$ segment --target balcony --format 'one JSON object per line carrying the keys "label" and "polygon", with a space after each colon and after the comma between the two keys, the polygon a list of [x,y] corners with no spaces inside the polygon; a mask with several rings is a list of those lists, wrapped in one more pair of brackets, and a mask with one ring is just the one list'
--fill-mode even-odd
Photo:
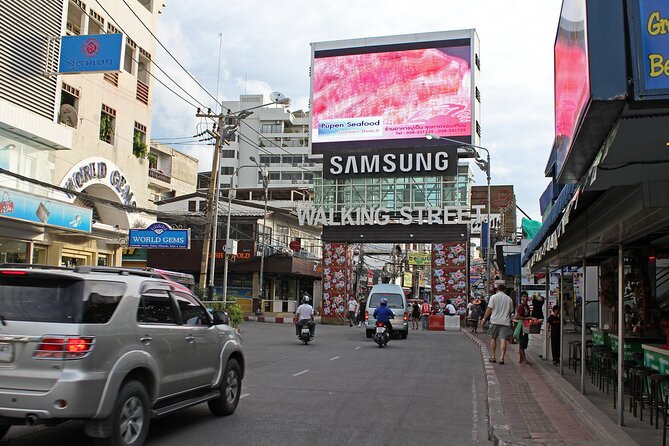
{"label": "balcony", "polygon": [[149,177],[155,179],[159,180],[166,183],[171,183],[171,177],[165,174],[157,169],[153,168],[149,168]]}

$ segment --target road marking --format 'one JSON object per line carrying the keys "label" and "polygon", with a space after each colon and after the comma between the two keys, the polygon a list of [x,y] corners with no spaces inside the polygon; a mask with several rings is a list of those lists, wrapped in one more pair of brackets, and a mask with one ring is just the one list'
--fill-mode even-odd
{"label": "road marking", "polygon": [[477,396],[476,381],[476,377],[474,374],[472,377],[472,427],[471,436],[473,443],[471,444],[479,444],[478,437],[478,417],[479,419],[478,411]]}
{"label": "road marking", "polygon": [[340,356],[336,356],[332,358],[330,358],[330,361],[332,361],[340,358]]}
{"label": "road marking", "polygon": [[242,399],[251,395],[252,394],[246,393],[245,394],[241,394],[240,397],[240,399]]}
{"label": "road marking", "polygon": [[294,377],[304,374],[309,372],[309,370],[304,370],[299,372],[298,372],[292,375]]}
{"label": "road marking", "polygon": [[357,350],[361,348],[361,346],[357,346],[359,347],[355,347],[355,350]]}

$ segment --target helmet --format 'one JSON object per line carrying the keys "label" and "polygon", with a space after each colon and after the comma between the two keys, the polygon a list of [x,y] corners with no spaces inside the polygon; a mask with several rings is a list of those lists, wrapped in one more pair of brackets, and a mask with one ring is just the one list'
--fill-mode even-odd
{"label": "helmet", "polygon": [[307,295],[306,294],[303,298],[303,303],[308,304],[310,300],[310,297]]}
{"label": "helmet", "polygon": [[387,298],[381,298],[380,301],[380,305],[385,306],[386,306],[388,301]]}

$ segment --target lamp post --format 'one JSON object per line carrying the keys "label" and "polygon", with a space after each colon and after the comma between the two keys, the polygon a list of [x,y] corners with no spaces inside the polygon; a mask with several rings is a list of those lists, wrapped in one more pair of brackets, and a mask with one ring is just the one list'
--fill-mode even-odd
{"label": "lamp post", "polygon": [[264,192],[264,203],[263,226],[263,243],[261,243],[261,261],[259,277],[259,293],[256,311],[256,313],[261,313],[260,307],[264,293],[264,266],[265,252],[266,226],[268,191],[268,185],[269,179],[267,170],[260,165],[252,155],[248,158],[260,169],[262,176],[262,180]]}
{"label": "lamp post", "polygon": [[[465,151],[473,150],[475,157],[475,162],[480,169],[486,173],[487,185],[487,226],[486,249],[486,277],[487,297],[489,302],[491,292],[490,281],[491,277],[490,262],[491,236],[490,238],[491,219],[490,215],[491,207],[491,166],[490,153],[488,149],[484,147],[466,143],[453,139],[433,134],[428,134],[424,136],[428,139],[444,140],[460,144]],[[487,156],[485,160],[480,157],[477,150],[483,150],[486,152]]]}
{"label": "lamp post", "polygon": [[[237,130],[241,120],[252,114],[252,110],[272,105],[282,105],[286,106],[290,104],[290,99],[277,92],[272,92],[269,97],[272,102],[240,110],[234,113],[229,110],[224,113],[213,114],[210,109],[205,113],[201,113],[199,108],[196,117],[217,119],[217,131],[207,130],[210,135],[215,138],[215,149],[213,158],[211,175],[207,201],[206,221],[204,231],[202,256],[200,268],[199,287],[204,288],[206,282],[208,265],[210,269],[208,285],[210,296],[213,296],[215,261],[215,247],[217,235],[218,200],[220,185],[220,153],[222,147]],[[211,255],[211,263],[208,262]]]}
{"label": "lamp post", "polygon": [[[228,193],[227,219],[226,224],[226,238],[224,264],[223,291],[223,299],[224,303],[227,303],[227,288],[228,276],[229,260],[228,255],[232,253],[228,252],[230,245],[231,208],[231,200],[235,197],[236,193],[235,179],[238,175],[241,169],[247,167],[256,167],[251,165],[243,165],[235,169],[231,179],[231,187]],[[212,269],[212,278],[213,276],[213,267]]]}

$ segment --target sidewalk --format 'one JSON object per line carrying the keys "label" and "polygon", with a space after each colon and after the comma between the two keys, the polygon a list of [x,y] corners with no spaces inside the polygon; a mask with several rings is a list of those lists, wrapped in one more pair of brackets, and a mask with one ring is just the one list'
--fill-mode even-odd
{"label": "sidewalk", "polygon": [[[551,363],[542,360],[528,353],[528,358],[534,365],[518,365],[518,345],[509,345],[504,365],[488,362],[489,353],[488,348],[490,337],[486,334],[473,334],[463,330],[465,336],[480,347],[486,373],[489,428],[489,436],[496,445],[581,445],[585,446],[614,445],[634,446],[638,444],[608,417],[560,376]],[[501,351],[498,344],[498,358]]]}

